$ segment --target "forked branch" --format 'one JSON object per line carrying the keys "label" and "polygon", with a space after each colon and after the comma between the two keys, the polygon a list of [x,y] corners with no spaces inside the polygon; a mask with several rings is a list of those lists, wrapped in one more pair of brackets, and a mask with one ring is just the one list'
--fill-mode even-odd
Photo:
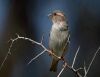
{"label": "forked branch", "polygon": [[[66,60],[65,59],[64,57],[62,60],[62,58],[56,55],[50,50],[47,49],[43,44],[43,38],[44,40],[43,35],[41,41],[42,42],[38,42],[26,37],[19,36],[20,35],[16,34],[17,36],[16,38],[12,39],[11,40],[11,44],[7,53],[1,65],[0,66],[0,72],[2,68],[10,53],[11,56],[11,50],[13,43],[19,39],[21,39],[29,41],[34,44],[38,44],[37,45],[42,47],[43,49],[44,50],[29,61],[28,65],[36,59],[46,52],[47,52],[53,56],[54,56],[60,60],[63,61],[63,66],[61,70],[57,76],[58,77],[60,77],[63,72],[65,69],[65,68],[69,68],[72,72],[73,71],[74,74],[75,72],[76,77],[82,77],[86,77],[90,69],[91,65],[92,65],[95,58],[100,49],[100,47],[99,47],[93,56],[93,57],[87,69],[86,70],[85,62],[84,64],[84,68],[81,68],[81,67],[77,69],[74,68],[74,67],[76,60],[77,57],[80,49],[80,45],[78,48],[76,52],[71,66],[67,64]],[[85,75],[83,76],[79,73],[79,70],[83,70],[85,73]],[[68,41],[69,43],[69,38]]]}

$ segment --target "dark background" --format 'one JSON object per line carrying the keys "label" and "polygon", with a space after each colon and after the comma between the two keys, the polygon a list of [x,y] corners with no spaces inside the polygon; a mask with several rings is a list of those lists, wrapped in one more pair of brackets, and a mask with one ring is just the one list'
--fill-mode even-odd
{"label": "dark background", "polygon": [[[87,68],[95,52],[100,45],[100,36],[99,38],[100,32],[100,0],[0,0],[0,64],[2,63],[10,45],[10,42],[8,42],[11,38],[15,38],[16,37],[16,33],[22,36],[30,38],[40,42],[42,36],[44,33],[44,40],[43,42],[46,47],[48,47],[48,43],[49,33],[52,24],[47,15],[53,11],[54,10],[62,10],[68,18],[69,24],[70,33],[71,37],[71,41],[69,50],[65,57],[69,64],[71,64],[75,53],[79,45],[80,45],[80,50],[77,59],[76,58],[75,68],[81,67],[84,65],[84,61],[85,61]],[[42,51],[42,49],[36,45],[34,45],[27,41],[23,40],[19,40],[14,43],[12,48],[11,51],[12,54],[8,56],[7,60],[5,61],[4,65],[0,71],[0,77],[56,77],[61,68],[61,65],[58,66],[58,71],[57,73],[53,73],[49,72],[49,68],[51,63],[51,59],[46,52],[45,54],[44,54],[37,59],[29,65],[26,64],[36,55],[40,52]],[[100,77],[100,54],[99,52],[93,63],[87,76],[88,77]],[[61,77],[75,77],[75,76],[70,70],[66,71],[64,71]]]}

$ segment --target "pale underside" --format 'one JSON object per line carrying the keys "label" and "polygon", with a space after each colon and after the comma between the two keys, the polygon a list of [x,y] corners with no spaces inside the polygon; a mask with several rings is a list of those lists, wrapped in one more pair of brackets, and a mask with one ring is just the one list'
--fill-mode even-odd
{"label": "pale underside", "polygon": [[[60,28],[59,29],[54,26],[53,25],[50,33],[49,46],[49,47],[52,51],[53,52],[58,56],[61,57],[67,49],[68,48],[67,41],[68,37],[68,33],[67,26],[63,27]],[[57,26],[59,27],[59,25]],[[66,46],[65,47],[65,45],[66,45]]]}

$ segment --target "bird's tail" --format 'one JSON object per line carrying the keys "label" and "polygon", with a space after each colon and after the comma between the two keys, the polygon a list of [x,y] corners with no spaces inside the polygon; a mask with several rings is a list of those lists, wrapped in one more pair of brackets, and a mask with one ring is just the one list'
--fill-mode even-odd
{"label": "bird's tail", "polygon": [[50,71],[56,72],[57,70],[58,61],[60,60],[53,58],[52,65],[51,63]]}

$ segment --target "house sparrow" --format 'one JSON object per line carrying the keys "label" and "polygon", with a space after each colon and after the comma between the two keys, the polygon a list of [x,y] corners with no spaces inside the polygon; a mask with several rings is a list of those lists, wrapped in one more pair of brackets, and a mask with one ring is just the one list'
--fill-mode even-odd
{"label": "house sparrow", "polygon": [[[56,55],[62,58],[63,58],[64,54],[65,56],[65,51],[68,50],[68,42],[67,42],[69,38],[67,37],[69,37],[68,22],[68,21],[65,17],[64,13],[58,10],[55,11],[51,14],[49,14],[50,19],[51,19],[53,24],[50,32],[49,45],[50,50]],[[53,56],[51,57],[53,58],[52,63],[50,69],[50,71],[56,72],[57,71],[57,67],[59,60],[57,57]]]}

